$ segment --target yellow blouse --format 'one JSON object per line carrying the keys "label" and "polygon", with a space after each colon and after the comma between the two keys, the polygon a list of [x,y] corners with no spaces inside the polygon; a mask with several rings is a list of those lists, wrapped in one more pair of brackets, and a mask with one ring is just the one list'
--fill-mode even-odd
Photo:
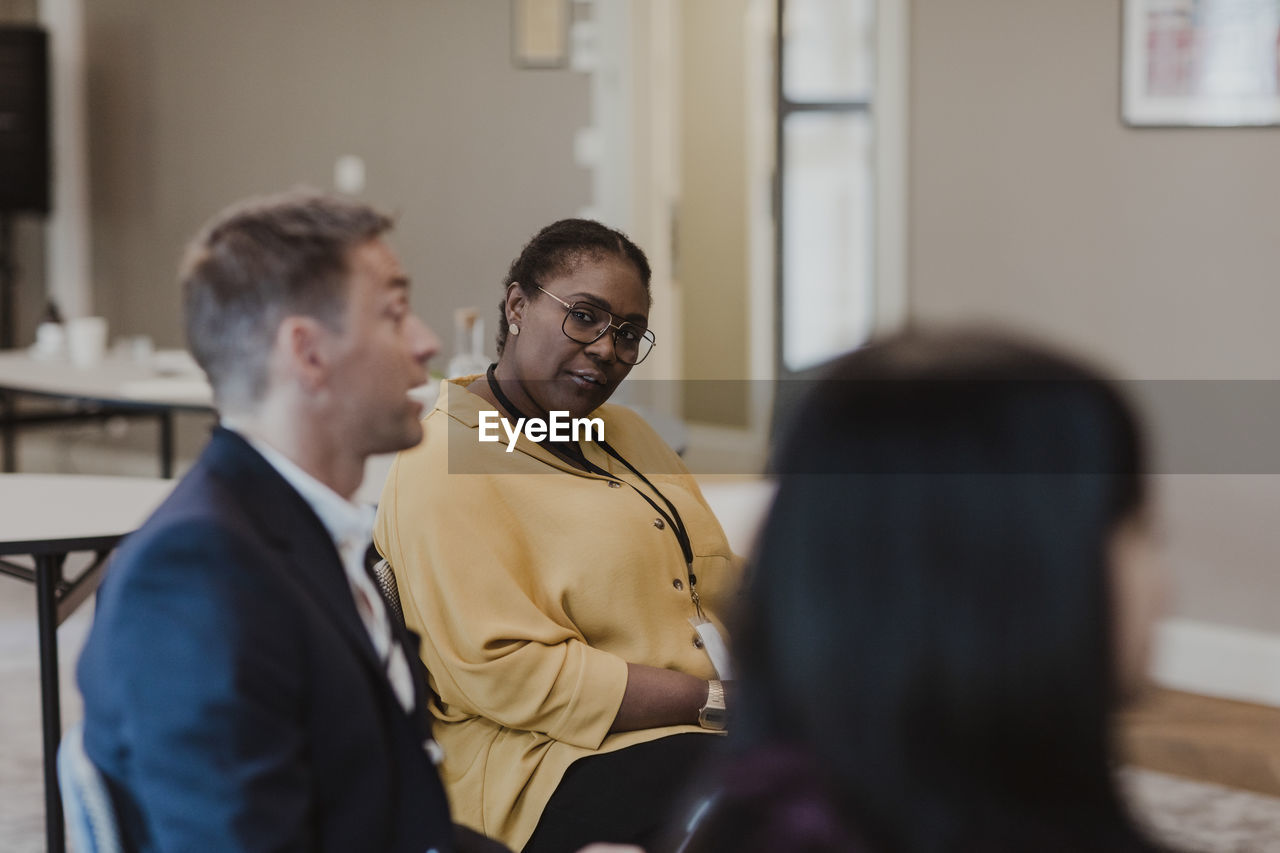
{"label": "yellow blouse", "polygon": [[[444,382],[434,410],[426,416],[424,442],[398,456],[382,493],[374,543],[395,569],[408,626],[423,636],[422,657],[438,700],[432,703],[436,737],[445,752],[441,771],[457,821],[519,850],[528,839],[567,767],[576,759],[699,728],[681,726],[608,734],[625,692],[628,662],[678,670],[709,680],[717,675],[690,622],[695,615],[683,553],[671,527],[636,490],[644,491],[665,509],[639,478],[593,444],[583,446],[589,460],[612,475],[608,478],[575,470],[521,435],[514,452],[506,453],[506,442],[480,443],[477,428],[480,413],[493,407],[464,388],[478,376]],[[706,616],[724,633],[722,618],[739,578],[740,565],[695,481],[678,457],[637,414],[624,407],[605,405],[591,415],[604,419],[604,439],[678,508],[691,540],[698,593]]]}

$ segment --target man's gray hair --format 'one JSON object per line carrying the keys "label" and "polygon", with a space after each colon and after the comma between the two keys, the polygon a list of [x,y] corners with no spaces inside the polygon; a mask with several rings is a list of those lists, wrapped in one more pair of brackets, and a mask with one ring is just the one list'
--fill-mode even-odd
{"label": "man's gray hair", "polygon": [[181,267],[186,334],[190,350],[209,378],[218,408],[258,403],[266,389],[268,360],[280,322],[289,315],[310,316],[339,331],[345,307],[349,254],[354,248],[382,235],[394,225],[391,217],[364,204],[311,191],[302,190],[239,202],[210,221],[189,245]]}

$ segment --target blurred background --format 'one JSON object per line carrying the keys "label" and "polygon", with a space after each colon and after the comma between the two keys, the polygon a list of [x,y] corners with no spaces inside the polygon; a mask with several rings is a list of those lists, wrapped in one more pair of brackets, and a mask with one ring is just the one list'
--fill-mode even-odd
{"label": "blurred background", "polygon": [[[413,279],[414,304],[445,341],[439,368],[456,349],[454,311],[479,307],[489,353],[505,267],[535,230],[561,216],[591,215],[632,234],[653,261],[655,353],[634,375],[628,401],[683,425],[694,470],[761,472],[780,386],[881,330],[940,320],[998,321],[1060,341],[1132,380],[1275,380],[1279,373],[1280,129],[1133,126],[1123,116],[1121,0],[878,0],[668,0],[0,0],[0,24],[38,24],[49,33],[53,187],[48,213],[13,217],[14,345],[29,346],[49,298],[68,316],[104,315],[113,337],[148,335],[158,348],[182,346],[176,266],[185,242],[212,213],[242,197],[303,184],[348,193],[398,213],[394,241]],[[1178,593],[1160,635],[1157,673],[1169,686],[1280,705],[1280,482],[1273,458],[1227,466],[1159,464],[1158,489]],[[99,437],[114,459],[138,448],[120,431]],[[179,443],[194,453],[208,423],[187,427]],[[1269,416],[1240,426],[1246,436],[1276,430]]]}

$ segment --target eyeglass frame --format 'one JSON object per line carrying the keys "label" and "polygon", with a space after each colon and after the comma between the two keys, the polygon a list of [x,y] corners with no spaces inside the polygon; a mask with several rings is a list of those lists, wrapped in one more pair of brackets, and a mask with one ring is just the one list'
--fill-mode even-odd
{"label": "eyeglass frame", "polygon": [[[568,339],[584,346],[592,344],[601,339],[610,329],[614,329],[614,350],[616,355],[618,349],[617,334],[622,331],[622,326],[626,325],[638,329],[637,325],[623,319],[621,326],[611,321],[615,319],[622,319],[612,312],[599,305],[582,300],[569,303],[539,286],[535,285],[536,289],[548,296],[563,306],[566,311],[565,317],[562,323],[562,332]],[[591,341],[580,341],[569,335],[565,328],[570,313],[577,304],[584,304],[609,314],[610,320]],[[646,335],[650,342],[650,347],[639,360],[633,363],[619,359],[622,363],[635,366],[643,362],[653,350],[656,345],[656,336],[650,329],[644,328],[641,334],[642,340]]]}

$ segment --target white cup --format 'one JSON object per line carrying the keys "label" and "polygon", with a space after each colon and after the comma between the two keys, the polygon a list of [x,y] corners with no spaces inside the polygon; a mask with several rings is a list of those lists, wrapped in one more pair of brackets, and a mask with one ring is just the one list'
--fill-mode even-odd
{"label": "white cup", "polygon": [[154,344],[152,338],[146,335],[135,335],[129,341],[129,353],[131,358],[135,363],[144,364],[149,364],[154,354]]}
{"label": "white cup", "polygon": [[61,323],[49,322],[45,321],[39,324],[36,330],[36,340],[31,352],[33,357],[45,359],[58,358],[64,356],[65,338],[65,331]]}
{"label": "white cup", "polygon": [[83,368],[91,367],[101,362],[105,354],[107,338],[107,323],[105,318],[98,316],[71,318],[66,324],[67,348],[71,363],[75,366]]}
{"label": "white cup", "polygon": [[153,340],[147,335],[127,335],[125,336],[117,336],[111,346],[111,358],[116,361],[131,362],[141,365],[146,365],[150,364],[154,351]]}

